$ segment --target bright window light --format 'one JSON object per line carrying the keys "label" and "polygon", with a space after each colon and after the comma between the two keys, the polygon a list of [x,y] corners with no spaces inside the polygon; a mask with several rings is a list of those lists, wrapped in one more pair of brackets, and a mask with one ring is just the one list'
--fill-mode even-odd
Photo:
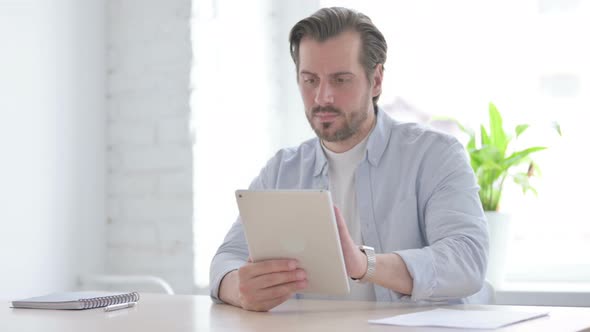
{"label": "bright window light", "polygon": [[[539,196],[523,195],[515,185],[507,185],[501,208],[513,216],[513,235],[509,250],[509,269],[507,279],[513,281],[590,281],[590,222],[584,207],[585,193],[590,187],[590,181],[585,173],[586,132],[590,103],[590,50],[587,46],[587,33],[590,29],[590,10],[588,2],[548,0],[446,0],[385,1],[367,0],[320,0],[319,6],[342,6],[354,8],[369,15],[385,35],[389,47],[380,106],[402,120],[419,121],[434,116],[451,116],[472,127],[487,122],[487,104],[493,101],[505,118],[505,126],[511,128],[520,123],[532,124],[522,143],[549,146],[534,158],[541,168],[542,176],[535,181]],[[284,114],[284,107],[293,107],[299,95],[284,92],[286,83],[295,78],[286,40],[284,18],[278,19],[274,6],[284,2],[260,1],[194,0],[193,31],[194,64],[192,73],[193,91],[191,102],[193,113],[195,173],[195,282],[198,287],[207,287],[210,260],[237,215],[233,190],[246,187],[278,148],[297,143],[312,134],[306,126],[302,107],[299,114]],[[550,127],[552,121],[560,122],[564,137],[554,135]],[[286,133],[298,138],[297,142],[285,138]],[[294,22],[304,16],[286,18]]]}

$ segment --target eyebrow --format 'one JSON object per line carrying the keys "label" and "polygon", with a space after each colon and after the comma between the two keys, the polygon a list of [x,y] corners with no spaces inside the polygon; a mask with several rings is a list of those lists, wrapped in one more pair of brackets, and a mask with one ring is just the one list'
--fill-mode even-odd
{"label": "eyebrow", "polygon": [[[333,77],[337,76],[350,75],[355,76],[355,74],[351,72],[345,71],[339,71],[341,72],[337,72],[329,74],[328,76],[332,76]],[[300,75],[302,74],[315,76],[319,76],[315,73],[304,70],[302,70],[301,72],[300,70]]]}

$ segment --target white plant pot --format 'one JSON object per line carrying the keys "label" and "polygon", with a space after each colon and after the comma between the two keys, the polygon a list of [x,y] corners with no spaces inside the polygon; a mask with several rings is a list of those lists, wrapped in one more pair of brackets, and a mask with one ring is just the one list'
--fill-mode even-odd
{"label": "white plant pot", "polygon": [[486,275],[486,279],[497,289],[501,288],[505,275],[509,241],[511,234],[511,215],[509,214],[498,212],[486,211],[485,214],[488,222],[489,240],[490,238],[488,266]]}

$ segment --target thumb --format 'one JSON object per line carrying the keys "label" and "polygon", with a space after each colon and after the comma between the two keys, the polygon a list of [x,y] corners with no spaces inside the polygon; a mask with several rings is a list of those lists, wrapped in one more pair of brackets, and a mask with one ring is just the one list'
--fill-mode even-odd
{"label": "thumb", "polygon": [[348,233],[348,232],[345,221],[338,207],[334,206],[334,210],[337,224],[338,229],[340,234],[343,235]]}

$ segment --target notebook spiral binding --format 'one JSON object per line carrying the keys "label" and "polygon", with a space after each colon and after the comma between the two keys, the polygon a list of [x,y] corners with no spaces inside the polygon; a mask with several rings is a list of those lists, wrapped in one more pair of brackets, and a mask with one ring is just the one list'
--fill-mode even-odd
{"label": "notebook spiral binding", "polygon": [[80,301],[84,303],[83,309],[90,309],[104,307],[115,304],[125,303],[132,302],[136,302],[140,299],[139,293],[135,292],[131,293],[111,296],[98,297],[86,299],[80,299]]}

